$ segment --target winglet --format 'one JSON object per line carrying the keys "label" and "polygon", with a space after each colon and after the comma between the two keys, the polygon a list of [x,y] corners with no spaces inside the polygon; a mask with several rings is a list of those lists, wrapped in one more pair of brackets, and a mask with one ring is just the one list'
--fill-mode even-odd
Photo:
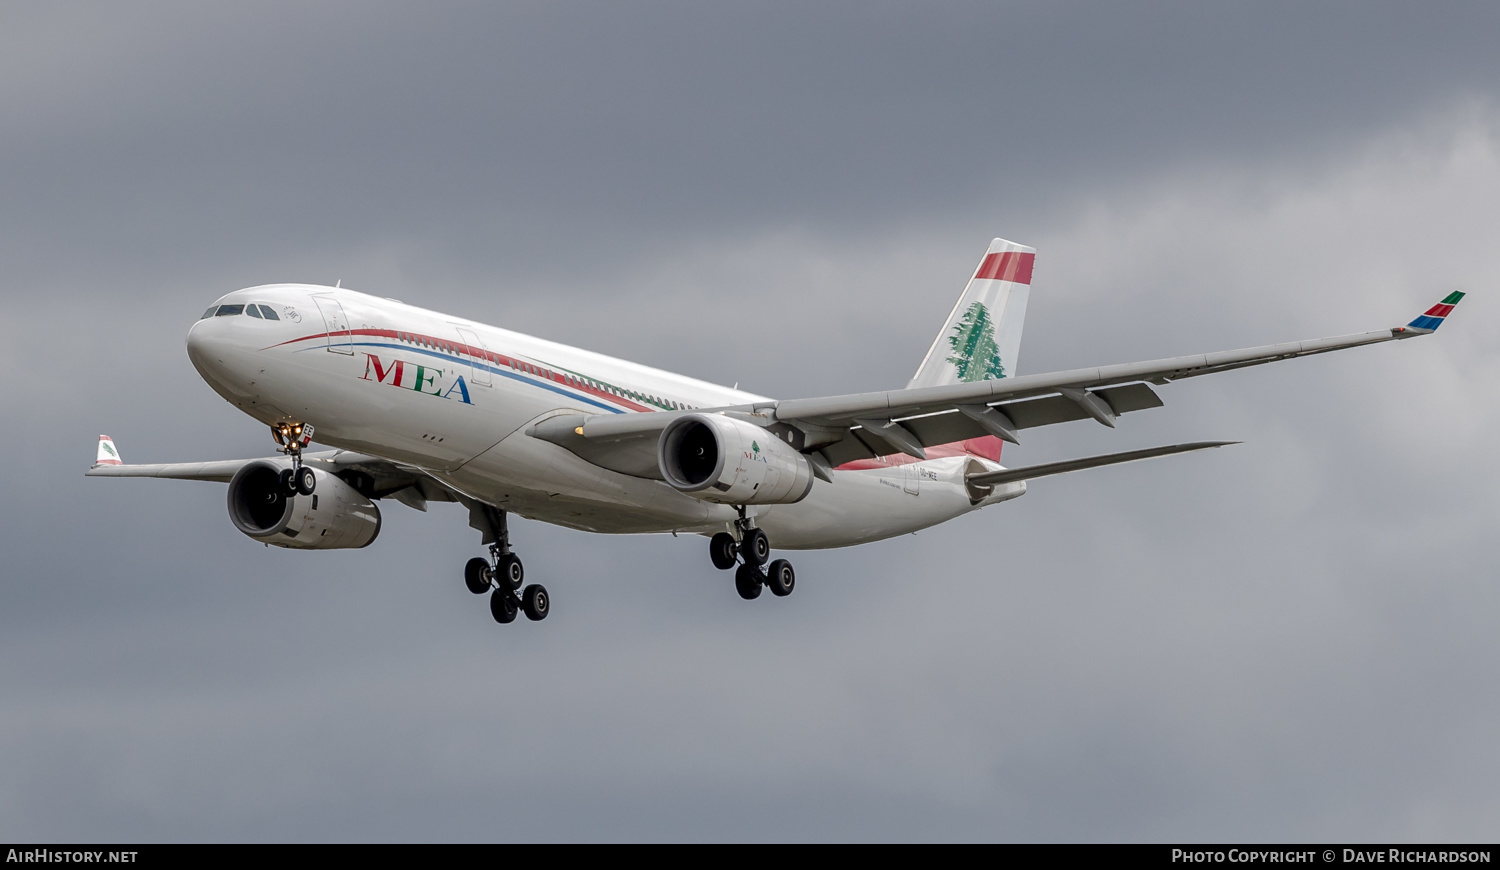
{"label": "winglet", "polygon": [[94,466],[109,465],[121,466],[122,462],[111,438],[106,435],[99,435],[98,449]]}
{"label": "winglet", "polygon": [[1404,332],[1419,335],[1428,334],[1435,331],[1452,311],[1465,294],[1460,291],[1454,291],[1405,327],[1394,330],[1397,334]]}

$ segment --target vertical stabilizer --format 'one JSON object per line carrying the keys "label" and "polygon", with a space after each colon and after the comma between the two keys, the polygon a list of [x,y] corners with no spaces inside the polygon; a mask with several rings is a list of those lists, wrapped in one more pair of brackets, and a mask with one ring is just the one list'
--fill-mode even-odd
{"label": "vertical stabilizer", "polygon": [[1035,257],[1035,249],[995,238],[908,386],[914,388],[1003,378],[1014,376]]}
{"label": "vertical stabilizer", "polygon": [[122,463],[111,437],[100,434],[99,439],[95,465],[121,465]]}

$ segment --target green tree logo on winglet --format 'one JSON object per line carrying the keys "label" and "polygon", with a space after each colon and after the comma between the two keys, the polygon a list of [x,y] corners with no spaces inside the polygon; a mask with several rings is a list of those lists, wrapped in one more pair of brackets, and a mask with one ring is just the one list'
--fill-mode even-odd
{"label": "green tree logo on winglet", "polygon": [[976,301],[968,308],[959,324],[953,328],[954,334],[948,338],[954,355],[946,359],[955,366],[960,381],[967,382],[1004,378],[1005,374],[994,335],[994,323],[986,306]]}
{"label": "green tree logo on winglet", "polygon": [[109,442],[100,442],[106,451],[109,455],[117,457],[117,453]]}

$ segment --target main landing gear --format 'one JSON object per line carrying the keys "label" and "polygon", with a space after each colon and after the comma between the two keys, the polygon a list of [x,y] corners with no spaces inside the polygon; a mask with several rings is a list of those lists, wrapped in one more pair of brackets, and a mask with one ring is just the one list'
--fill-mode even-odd
{"label": "main landing gear", "polygon": [[[752,600],[760,596],[763,587],[769,587],[775,596],[784,597],[791,594],[795,585],[795,573],[790,562],[784,559],[778,559],[766,564],[771,552],[770,542],[764,531],[752,526],[742,506],[734,526],[739,538],[727,532],[716,533],[710,540],[710,556],[715,567],[724,570],[735,568],[735,588],[743,599]],[[739,559],[743,559],[743,564],[735,567]]]}
{"label": "main landing gear", "polygon": [[506,624],[513,622],[519,612],[524,612],[528,619],[535,621],[543,620],[550,611],[550,597],[545,587],[537,583],[522,588],[524,569],[520,558],[510,551],[507,516],[504,511],[484,505],[471,508],[472,513],[481,514],[484,522],[485,543],[489,543],[490,559],[475,557],[467,562],[464,572],[466,586],[474,595],[490,593],[490,611],[496,622]]}
{"label": "main landing gear", "polygon": [[291,458],[291,467],[282,471],[279,476],[279,487],[288,496],[302,495],[309,496],[314,493],[316,486],[316,476],[312,469],[302,465],[302,450],[311,442],[314,428],[311,424],[282,422],[271,427],[273,437],[279,446],[280,451]]}

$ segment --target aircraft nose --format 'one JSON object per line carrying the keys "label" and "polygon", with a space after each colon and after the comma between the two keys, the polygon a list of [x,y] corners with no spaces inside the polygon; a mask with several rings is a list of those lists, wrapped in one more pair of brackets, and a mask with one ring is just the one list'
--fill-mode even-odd
{"label": "aircraft nose", "polygon": [[236,317],[214,317],[200,320],[190,328],[186,340],[186,349],[190,360],[205,382],[226,399],[237,403],[255,398],[255,390],[250,386],[254,383],[246,372],[249,367],[244,350],[234,336]]}
{"label": "aircraft nose", "polygon": [[224,319],[208,318],[197,322],[189,329],[186,339],[186,351],[193,365],[205,379],[213,383],[227,377],[232,345]]}
{"label": "aircraft nose", "polygon": [[212,354],[210,348],[211,341],[207,334],[209,330],[211,320],[200,320],[190,328],[186,338],[186,350],[191,362],[201,371],[210,360]]}

